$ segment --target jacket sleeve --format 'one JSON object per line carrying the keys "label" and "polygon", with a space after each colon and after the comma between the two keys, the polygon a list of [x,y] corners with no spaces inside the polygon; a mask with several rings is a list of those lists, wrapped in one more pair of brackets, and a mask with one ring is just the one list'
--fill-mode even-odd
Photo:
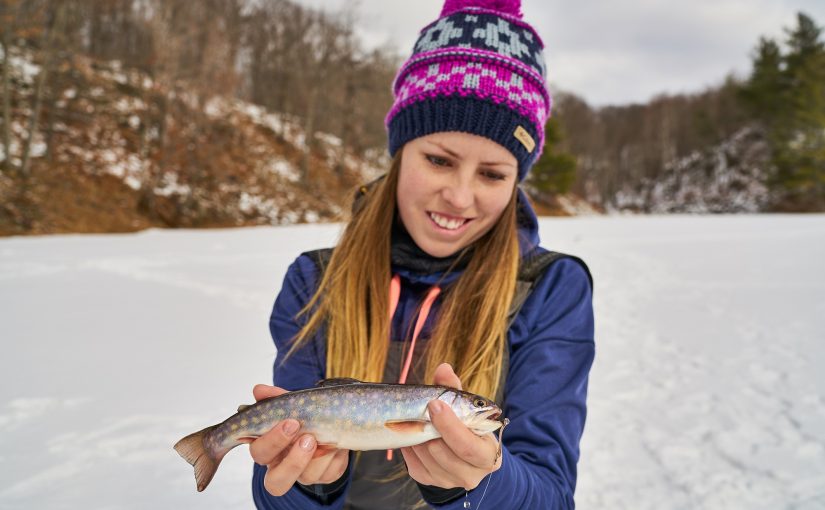
{"label": "jacket sleeve", "polygon": [[[269,324],[271,334],[277,350],[273,372],[273,384],[291,391],[312,387],[320,380],[324,378],[325,370],[325,348],[320,335],[295,352],[284,362],[292,340],[307,320],[298,314],[310,299],[317,285],[318,271],[313,261],[307,255],[302,255],[292,263],[287,272],[281,289],[275,301]],[[322,503],[323,498],[313,495],[295,485],[284,496],[276,497],[267,492],[263,484],[266,467],[254,463],[252,485],[253,500],[258,509],[278,510],[331,509],[342,509],[349,486],[348,478],[344,490],[336,491],[335,498],[326,504]]]}
{"label": "jacket sleeve", "polygon": [[[554,510],[572,510],[580,441],[585,421],[588,374],[594,358],[594,323],[590,282],[585,269],[572,259],[562,259],[550,266],[525,304],[510,329],[510,365],[505,387],[503,410],[510,423],[503,433],[502,467],[468,494],[472,508],[477,508],[484,492],[483,506],[500,510],[535,508]],[[464,498],[460,498],[435,508],[463,509]]]}

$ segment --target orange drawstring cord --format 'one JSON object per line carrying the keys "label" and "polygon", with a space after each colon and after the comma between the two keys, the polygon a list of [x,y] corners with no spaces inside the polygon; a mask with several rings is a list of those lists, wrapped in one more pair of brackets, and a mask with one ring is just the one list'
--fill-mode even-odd
{"label": "orange drawstring cord", "polygon": [[[405,384],[409,371],[417,339],[430,312],[432,305],[439,294],[441,290],[438,286],[434,286],[429,290],[418,315],[410,346],[399,380],[399,384]],[[390,306],[389,310],[390,320],[394,316],[400,296],[400,276],[394,275],[391,281],[390,288]],[[393,449],[387,449],[387,461],[392,460],[393,454]]]}

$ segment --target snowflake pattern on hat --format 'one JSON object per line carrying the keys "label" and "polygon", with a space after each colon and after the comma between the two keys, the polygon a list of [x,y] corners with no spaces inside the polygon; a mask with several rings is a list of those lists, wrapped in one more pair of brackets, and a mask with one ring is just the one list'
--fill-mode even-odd
{"label": "snowflake pattern on hat", "polygon": [[394,102],[386,118],[390,152],[393,156],[410,139],[441,131],[463,131],[489,138],[512,152],[519,163],[519,178],[523,179],[529,169],[540,155],[544,145],[544,126],[550,113],[552,101],[547,90],[542,40],[532,28],[521,19],[520,0],[447,0],[440,18],[422,29],[411,56],[400,68],[393,84]]}

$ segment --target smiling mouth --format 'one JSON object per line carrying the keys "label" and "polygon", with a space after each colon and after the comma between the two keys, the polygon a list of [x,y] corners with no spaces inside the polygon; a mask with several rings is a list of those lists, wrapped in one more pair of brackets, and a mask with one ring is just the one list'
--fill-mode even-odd
{"label": "smiling mouth", "polygon": [[457,230],[470,221],[470,219],[460,218],[451,218],[443,216],[433,212],[428,212],[429,217],[435,224],[444,229],[449,230]]}

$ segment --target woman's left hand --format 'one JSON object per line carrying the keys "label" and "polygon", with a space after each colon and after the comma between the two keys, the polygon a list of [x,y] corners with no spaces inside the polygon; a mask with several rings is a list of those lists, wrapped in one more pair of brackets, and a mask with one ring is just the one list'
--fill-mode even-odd
{"label": "woman's left hand", "polygon": [[[447,404],[439,400],[432,400],[428,406],[431,422],[443,437],[415,446],[401,448],[410,476],[421,484],[447,488],[461,487],[468,491],[477,487],[483,478],[500,468],[502,460],[498,452],[498,443],[491,433],[479,437],[462,423]],[[434,384],[462,389],[461,382],[449,364],[444,363],[436,369]]]}

